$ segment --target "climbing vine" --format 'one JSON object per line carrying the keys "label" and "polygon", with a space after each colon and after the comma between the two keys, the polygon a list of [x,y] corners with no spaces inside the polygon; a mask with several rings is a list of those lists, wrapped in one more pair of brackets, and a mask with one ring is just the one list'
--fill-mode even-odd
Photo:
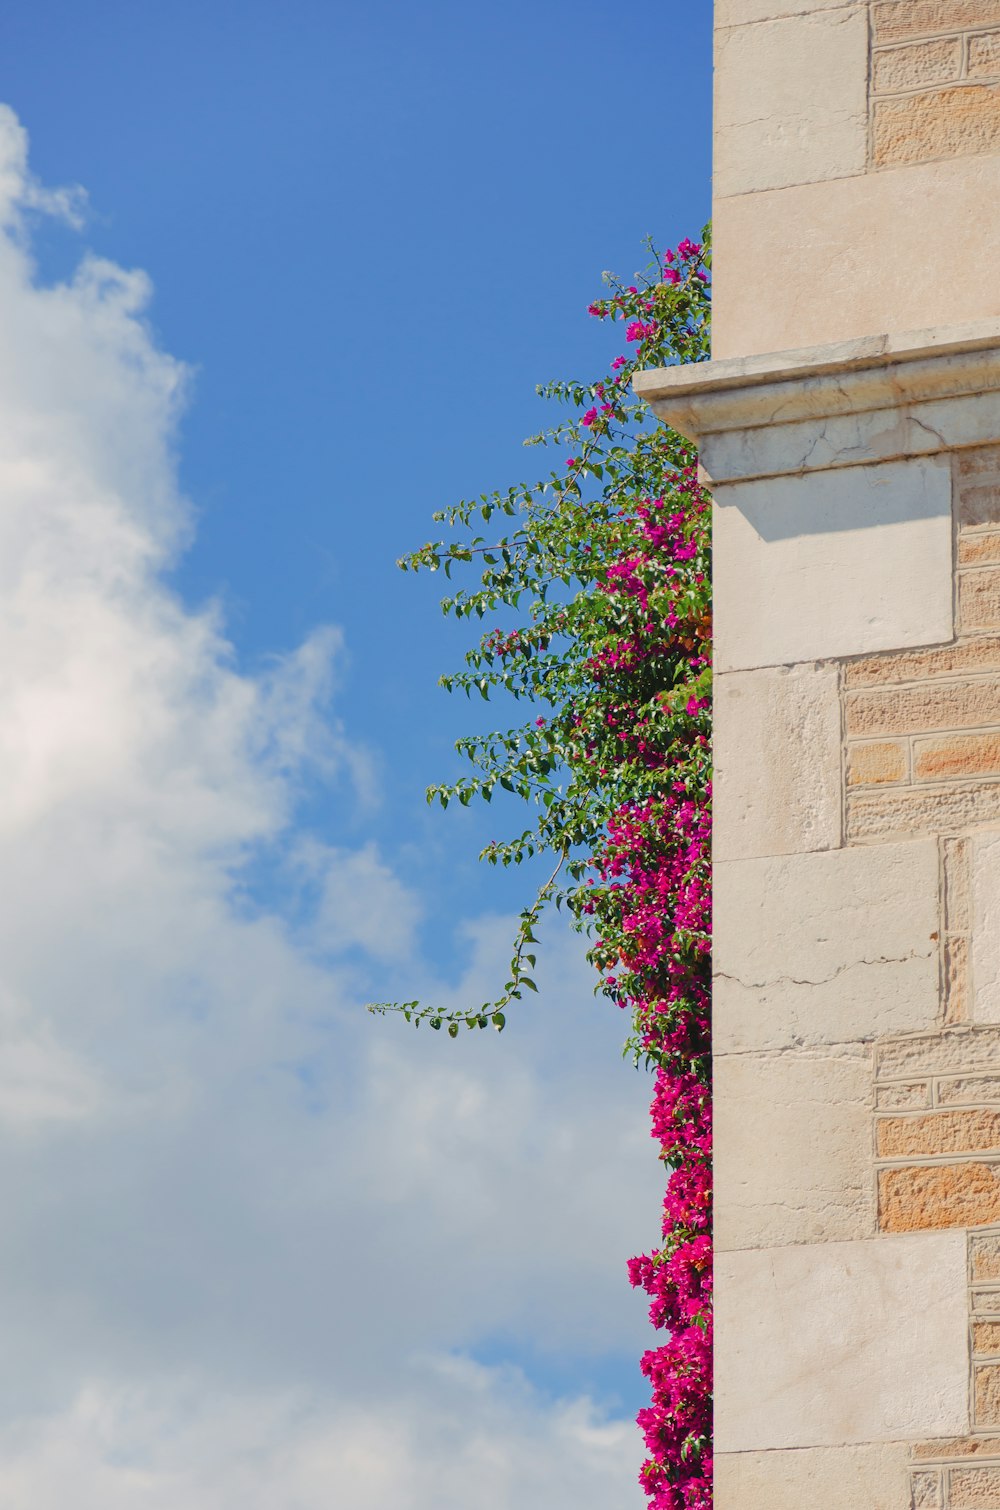
{"label": "climbing vine", "polygon": [[648,1292],[652,1324],[668,1336],[641,1359],[652,1400],[637,1418],[649,1451],[640,1478],[654,1510],[705,1510],[711,1503],[710,765],[710,510],[688,441],[655,422],[630,385],[636,370],[707,358],[710,314],[710,253],[706,236],[662,253],[628,286],[606,273],[607,294],[588,308],[595,319],[622,323],[628,349],[594,382],[552,382],[538,391],[566,411],[560,421],[527,443],[559,452],[561,464],[537,482],[483,495],[434,515],[454,536],[427,544],[400,563],[404,568],[472,572],[473,585],[455,587],[442,602],[445,613],[483,625],[462,669],[441,679],[448,690],[531,705],[525,721],[458,741],[472,771],[427,793],[444,807],[511,792],[532,806],[532,824],[482,852],[489,863],[506,866],[548,853],[552,868],[519,921],[507,980],[495,1000],[449,1014],[415,1001],[372,1006],[449,1033],[504,1026],[511,1006],[534,989],[536,925],[547,902],[564,907],[588,935],[602,991],[629,1014],[628,1046],[655,1074],[651,1127],[668,1171],[660,1245],[629,1263],[630,1282]]}

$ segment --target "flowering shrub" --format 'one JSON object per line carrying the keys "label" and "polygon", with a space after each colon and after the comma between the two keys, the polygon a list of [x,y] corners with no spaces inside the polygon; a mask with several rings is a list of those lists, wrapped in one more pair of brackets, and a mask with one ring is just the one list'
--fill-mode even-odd
{"label": "flowering shrub", "polygon": [[[491,842],[482,857],[505,866],[548,851],[556,865],[520,918],[508,979],[496,1001],[449,1014],[415,1002],[376,1005],[457,1037],[462,1027],[503,1029],[509,1007],[533,989],[535,923],[548,900],[565,906],[591,937],[590,952],[604,992],[630,1015],[630,1049],[655,1072],[651,1127],[668,1171],[660,1247],[629,1262],[630,1282],[648,1292],[652,1324],[670,1335],[641,1359],[653,1398],[638,1418],[649,1453],[640,1478],[654,1510],[704,1510],[711,1502],[710,746],[710,658],[709,505],[696,476],[696,459],[683,437],[652,424],[646,406],[631,393],[631,377],[639,368],[707,357],[710,297],[708,243],[681,242],[626,287],[606,273],[609,294],[589,307],[597,319],[623,322],[630,352],[614,358],[606,375],[591,383],[552,383],[538,392],[570,409],[571,417],[528,443],[570,450],[562,468],[536,483],[482,496],[434,516],[462,535],[450,543],[430,542],[400,564],[415,570],[477,564],[479,584],[446,597],[442,607],[457,617],[491,621],[459,673],[441,678],[445,687],[529,702],[535,716],[518,726],[469,736],[458,743],[474,774],[428,792],[431,802],[491,800],[497,788],[516,794],[537,809],[533,825],[505,842]],[[512,522],[491,541],[473,531],[495,519]]]}

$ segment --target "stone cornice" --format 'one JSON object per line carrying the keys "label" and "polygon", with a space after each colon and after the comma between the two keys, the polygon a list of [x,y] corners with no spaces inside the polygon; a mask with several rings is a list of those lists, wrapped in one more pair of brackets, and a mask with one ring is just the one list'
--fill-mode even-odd
{"label": "stone cornice", "polygon": [[866,338],[829,346],[640,372],[634,379],[635,391],[672,427],[698,443],[707,473],[717,482],[870,463],[1000,439],[1000,320],[962,327]]}

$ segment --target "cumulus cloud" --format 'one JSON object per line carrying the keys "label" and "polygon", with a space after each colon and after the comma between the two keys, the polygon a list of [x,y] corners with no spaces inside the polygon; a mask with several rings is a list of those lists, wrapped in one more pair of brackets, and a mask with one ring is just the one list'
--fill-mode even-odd
{"label": "cumulus cloud", "polygon": [[[373,845],[346,840],[373,779],[366,756],[335,718],[341,631],[326,625],[253,677],[242,669],[217,606],[182,603],[163,574],[191,540],[191,511],[176,482],[176,445],[188,374],[155,343],[144,314],[151,292],[145,276],[84,255],[69,282],[41,284],[31,258],[31,215],[76,215],[80,196],[47,192],[30,178],[22,126],[0,107],[0,889],[0,1182],[5,1193],[0,1253],[0,1503],[14,1510],[130,1507],[455,1510],[602,1509],[639,1503],[631,1479],[639,1456],[634,1427],[582,1392],[546,1393],[523,1367],[475,1362],[501,1339],[510,1354],[550,1349],[565,1359],[640,1349],[642,1310],[624,1290],[622,1258],[649,1238],[657,1168],[646,1152],[641,1083],[615,1059],[620,1025],[594,1005],[578,947],[554,938],[540,1006],[519,1035],[467,1035],[454,1045],[364,1016],[354,988],[357,958],[464,998],[487,991],[509,941],[507,920],[467,921],[467,974],[447,988],[432,980],[415,947],[420,905]],[[344,833],[304,834],[295,819],[302,788],[317,777],[344,795]],[[267,906],[247,879],[263,863],[271,868]]]}

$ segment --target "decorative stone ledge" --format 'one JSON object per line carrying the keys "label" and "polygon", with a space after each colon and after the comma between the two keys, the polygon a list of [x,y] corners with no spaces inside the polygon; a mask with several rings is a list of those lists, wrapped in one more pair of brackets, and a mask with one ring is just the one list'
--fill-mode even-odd
{"label": "decorative stone ledge", "polygon": [[641,372],[634,378],[635,391],[673,428],[698,443],[705,472],[715,484],[878,463],[1000,440],[1000,321],[993,319],[964,327],[867,338],[832,345]]}

